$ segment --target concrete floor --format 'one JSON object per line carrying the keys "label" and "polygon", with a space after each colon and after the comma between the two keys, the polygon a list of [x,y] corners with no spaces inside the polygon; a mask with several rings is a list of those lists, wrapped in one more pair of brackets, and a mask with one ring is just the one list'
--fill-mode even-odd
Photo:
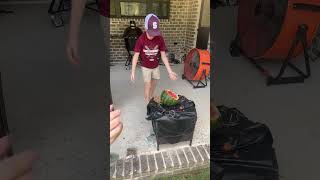
{"label": "concrete floor", "polygon": [[80,54],[82,62],[80,68],[73,68],[66,60],[65,45],[67,37],[67,27],[57,29],[52,26],[47,11],[48,6],[38,5],[9,6],[8,9],[15,11],[16,14],[0,15],[0,69],[3,74],[3,84],[9,124],[14,142],[14,151],[18,152],[28,149],[32,149],[39,153],[41,158],[34,170],[35,180],[71,180],[106,179],[106,161],[107,152],[106,147],[107,141],[105,123],[105,92],[107,78],[106,74],[105,47],[103,41],[103,33],[99,21],[99,16],[95,13],[88,13],[84,19],[81,34]]}
{"label": "concrete floor", "polygon": [[[143,97],[143,83],[141,69],[138,67],[136,74],[137,79],[136,79],[135,83],[131,83],[130,78],[131,70],[125,70],[123,65],[117,65],[110,68],[111,73],[110,77],[113,100],[116,107],[121,109],[122,113],[122,120],[124,127],[123,132],[115,142],[110,146],[110,152],[118,154],[121,157],[125,156],[127,148],[136,148],[139,153],[156,151],[156,142],[154,136],[150,136],[152,132],[152,127],[151,122],[146,120],[146,106]],[[206,88],[198,89],[193,89],[189,83],[181,78],[183,71],[183,64],[179,65],[174,65],[173,69],[179,76],[177,81],[171,81],[168,77],[165,66],[161,66],[161,80],[160,80],[156,90],[156,95],[160,95],[161,91],[165,89],[171,89],[177,93],[185,96],[195,102],[198,115],[198,119],[194,134],[193,144],[210,144],[210,129],[209,125],[210,121],[209,108],[210,99],[208,98],[210,95],[210,81]],[[182,142],[174,145],[160,145],[160,150],[164,150],[168,148],[172,148],[184,146],[188,146],[188,142]]]}
{"label": "concrete floor", "polygon": [[[236,8],[227,8],[220,8],[214,11],[212,18],[215,46],[214,54],[215,62],[214,86],[211,96],[213,96],[218,104],[222,104],[239,108],[248,118],[265,123],[270,127],[274,137],[281,178],[285,180],[299,180],[303,179],[314,180],[319,180],[319,164],[320,160],[318,153],[320,150],[320,145],[319,141],[320,135],[319,107],[320,103],[319,98],[320,87],[319,83],[320,79],[320,66],[319,62],[311,63],[312,77],[303,84],[296,84],[267,87],[263,78],[257,70],[244,58],[232,58],[228,53],[230,41],[234,38],[236,29]],[[271,69],[276,72],[278,69],[271,65]],[[297,58],[302,60],[302,57]]]}

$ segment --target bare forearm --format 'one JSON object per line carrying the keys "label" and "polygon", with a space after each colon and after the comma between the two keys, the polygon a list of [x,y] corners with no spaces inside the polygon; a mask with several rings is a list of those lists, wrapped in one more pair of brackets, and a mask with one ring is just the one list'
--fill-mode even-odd
{"label": "bare forearm", "polygon": [[132,72],[135,72],[137,63],[138,62],[139,54],[134,54],[132,61]]}
{"label": "bare forearm", "polygon": [[162,54],[161,57],[164,64],[168,72],[171,73],[172,71],[171,67],[169,63],[169,61],[166,55],[167,54]]}
{"label": "bare forearm", "polygon": [[72,7],[71,14],[70,27],[69,36],[78,36],[81,22],[82,17],[84,12],[86,1],[87,0],[72,0]]}

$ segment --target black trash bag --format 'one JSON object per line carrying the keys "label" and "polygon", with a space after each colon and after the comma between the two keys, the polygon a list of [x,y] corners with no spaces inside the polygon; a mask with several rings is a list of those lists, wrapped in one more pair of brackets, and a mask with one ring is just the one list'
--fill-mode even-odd
{"label": "black trash bag", "polygon": [[210,172],[211,179],[216,180],[222,180],[223,176],[223,168],[220,167],[220,166],[212,164],[210,167],[211,171],[211,174]]}
{"label": "black trash bag", "polygon": [[210,175],[212,180],[276,180],[266,175],[262,176],[262,174],[263,172],[259,174],[258,172],[253,172],[247,169],[243,169],[238,167],[229,167],[227,172],[221,167],[215,163],[211,162],[211,167],[210,165],[211,171]]}
{"label": "black trash bag", "polygon": [[269,180],[277,179],[278,175],[278,166],[276,160],[275,152],[273,148],[273,138],[269,128],[263,124],[251,121],[238,110],[234,108],[228,108],[224,106],[219,106],[217,107],[221,114],[221,117],[219,125],[212,133],[212,159],[214,164],[217,164],[224,168],[224,177],[228,177],[226,175],[232,179],[232,175],[238,177],[234,180],[240,180],[242,176],[246,180],[263,178],[261,179],[271,179]]}
{"label": "black trash bag", "polygon": [[213,134],[214,138],[214,142],[213,142],[215,153],[221,152],[224,153],[230,152],[231,153],[243,149],[255,149],[257,145],[260,147],[268,147],[272,146],[273,142],[273,138],[269,129],[266,125],[248,120],[241,112],[234,108],[227,108],[223,106],[219,106],[217,107],[221,114],[221,118],[220,120],[219,127],[214,130]]}
{"label": "black trash bag", "polygon": [[154,132],[156,136],[158,144],[174,144],[183,141],[192,141],[193,135],[194,130],[197,119],[197,114],[194,102],[184,97],[179,95],[179,101],[177,105],[171,106],[163,106],[156,102],[152,99],[149,103],[147,107],[147,120],[151,120]]}

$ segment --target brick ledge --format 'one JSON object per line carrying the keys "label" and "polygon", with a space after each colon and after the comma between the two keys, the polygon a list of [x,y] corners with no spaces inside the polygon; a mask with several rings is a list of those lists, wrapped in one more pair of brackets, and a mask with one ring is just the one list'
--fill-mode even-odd
{"label": "brick ledge", "polygon": [[141,154],[140,155],[128,156],[124,158],[118,160],[110,165],[110,179],[150,179],[161,176],[174,175],[179,174],[193,170],[203,169],[209,167],[210,163],[210,144],[201,144],[203,145],[181,147],[177,148]]}

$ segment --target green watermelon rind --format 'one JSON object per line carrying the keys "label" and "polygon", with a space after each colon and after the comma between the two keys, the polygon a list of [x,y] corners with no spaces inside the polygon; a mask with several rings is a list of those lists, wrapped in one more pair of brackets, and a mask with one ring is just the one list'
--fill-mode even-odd
{"label": "green watermelon rind", "polygon": [[215,129],[219,127],[221,123],[221,121],[220,116],[219,118],[213,119],[211,119],[211,128]]}
{"label": "green watermelon rind", "polygon": [[[167,91],[169,90],[165,90],[163,91],[162,91],[160,99],[161,99],[161,103],[162,105],[171,106],[176,105],[178,102],[179,96],[177,95],[178,98],[176,100],[169,96],[166,91]],[[173,94],[174,92],[170,90]]]}

